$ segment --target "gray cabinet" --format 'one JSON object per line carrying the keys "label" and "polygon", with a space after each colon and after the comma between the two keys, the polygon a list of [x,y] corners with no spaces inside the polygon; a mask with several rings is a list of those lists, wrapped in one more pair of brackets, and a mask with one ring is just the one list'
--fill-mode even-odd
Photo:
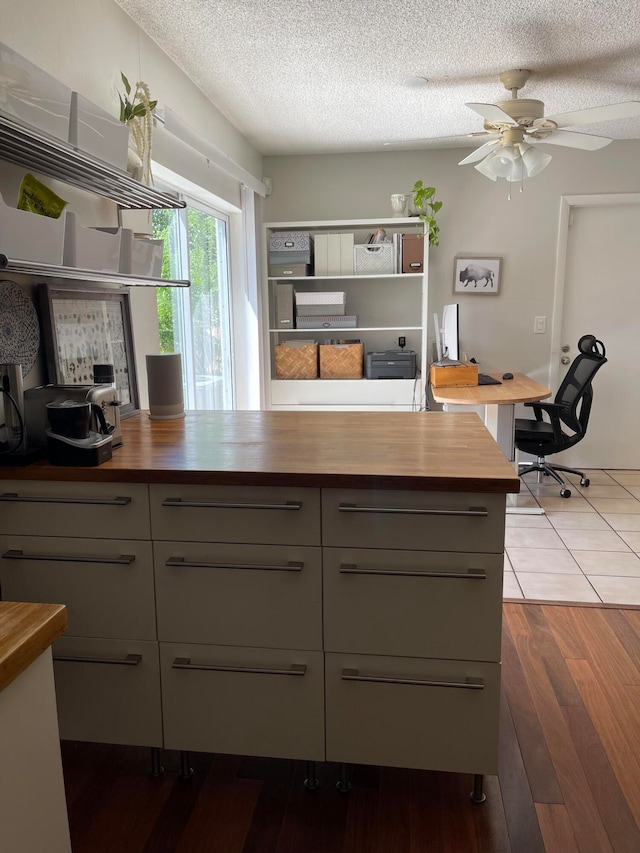
{"label": "gray cabinet", "polygon": [[146,484],[128,484],[0,480],[0,582],[3,599],[66,604],[68,616],[68,632],[53,645],[60,735],[69,739],[156,746],[162,745],[159,663],[148,493]]}
{"label": "gray cabinet", "polygon": [[62,737],[192,750],[410,767],[482,774],[497,772],[497,752],[505,496],[483,493],[231,486],[0,481],[0,580],[4,598],[55,601],[68,606],[69,631],[54,647],[60,726]]}

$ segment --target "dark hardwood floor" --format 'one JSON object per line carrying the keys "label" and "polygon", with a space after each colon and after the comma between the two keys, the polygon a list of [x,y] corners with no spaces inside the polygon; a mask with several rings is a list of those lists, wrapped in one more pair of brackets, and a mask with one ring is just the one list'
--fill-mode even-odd
{"label": "dark hardwood floor", "polygon": [[469,800],[472,776],[376,767],[351,767],[352,791],[343,795],[336,790],[337,765],[318,765],[321,787],[314,792],[304,789],[305,764],[290,761],[192,753],[193,777],[180,780],[178,754],[163,752],[164,775],[150,778],[148,749],[64,742],[62,751],[74,853],[434,853],[573,853],[639,853],[640,845],[640,608],[624,608],[504,603],[503,693],[499,776],[485,778],[486,803],[477,806]]}

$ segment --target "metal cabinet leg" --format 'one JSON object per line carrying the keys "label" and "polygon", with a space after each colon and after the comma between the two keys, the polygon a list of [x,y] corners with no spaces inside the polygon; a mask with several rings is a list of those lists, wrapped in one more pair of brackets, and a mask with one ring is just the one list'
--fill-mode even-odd
{"label": "metal cabinet leg", "polygon": [[470,795],[471,800],[475,803],[482,803],[486,801],[486,796],[483,792],[483,774],[475,774],[474,777],[473,789]]}
{"label": "metal cabinet leg", "polygon": [[344,763],[340,763],[340,777],[338,782],[336,786],[338,791],[342,793],[345,793],[351,790],[351,784],[348,778],[348,766]]}
{"label": "metal cabinet leg", "polygon": [[160,748],[152,747],[150,750],[150,776],[155,777],[161,776],[164,771],[164,767],[160,764]]}
{"label": "metal cabinet leg", "polygon": [[316,761],[307,761],[307,776],[304,781],[304,785],[307,790],[315,790],[319,787],[320,783],[317,777],[316,768]]}
{"label": "metal cabinet leg", "polygon": [[180,767],[179,778],[184,779],[189,779],[194,773],[193,769],[190,765],[189,751],[180,751]]}

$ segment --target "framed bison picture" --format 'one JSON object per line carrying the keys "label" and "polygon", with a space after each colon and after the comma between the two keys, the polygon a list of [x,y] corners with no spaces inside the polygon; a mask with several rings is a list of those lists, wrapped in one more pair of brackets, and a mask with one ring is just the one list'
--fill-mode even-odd
{"label": "framed bison picture", "polygon": [[475,294],[494,295],[499,293],[502,258],[469,255],[457,256],[454,260],[454,270],[453,293],[458,294],[466,293]]}

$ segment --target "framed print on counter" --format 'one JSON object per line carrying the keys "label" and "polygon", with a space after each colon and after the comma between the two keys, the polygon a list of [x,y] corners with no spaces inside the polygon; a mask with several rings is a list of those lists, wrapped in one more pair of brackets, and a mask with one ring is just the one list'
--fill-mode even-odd
{"label": "framed print on counter", "polygon": [[498,257],[488,257],[468,255],[455,256],[454,268],[453,293],[457,294],[466,293],[492,295],[499,293],[502,258]]}
{"label": "framed print on counter", "polygon": [[93,364],[113,364],[115,383],[121,403],[120,412],[122,418],[133,414],[140,409],[134,355],[129,292],[122,290],[76,288],[45,283],[39,285],[39,292],[47,368],[50,383],[65,385],[94,385]]}

